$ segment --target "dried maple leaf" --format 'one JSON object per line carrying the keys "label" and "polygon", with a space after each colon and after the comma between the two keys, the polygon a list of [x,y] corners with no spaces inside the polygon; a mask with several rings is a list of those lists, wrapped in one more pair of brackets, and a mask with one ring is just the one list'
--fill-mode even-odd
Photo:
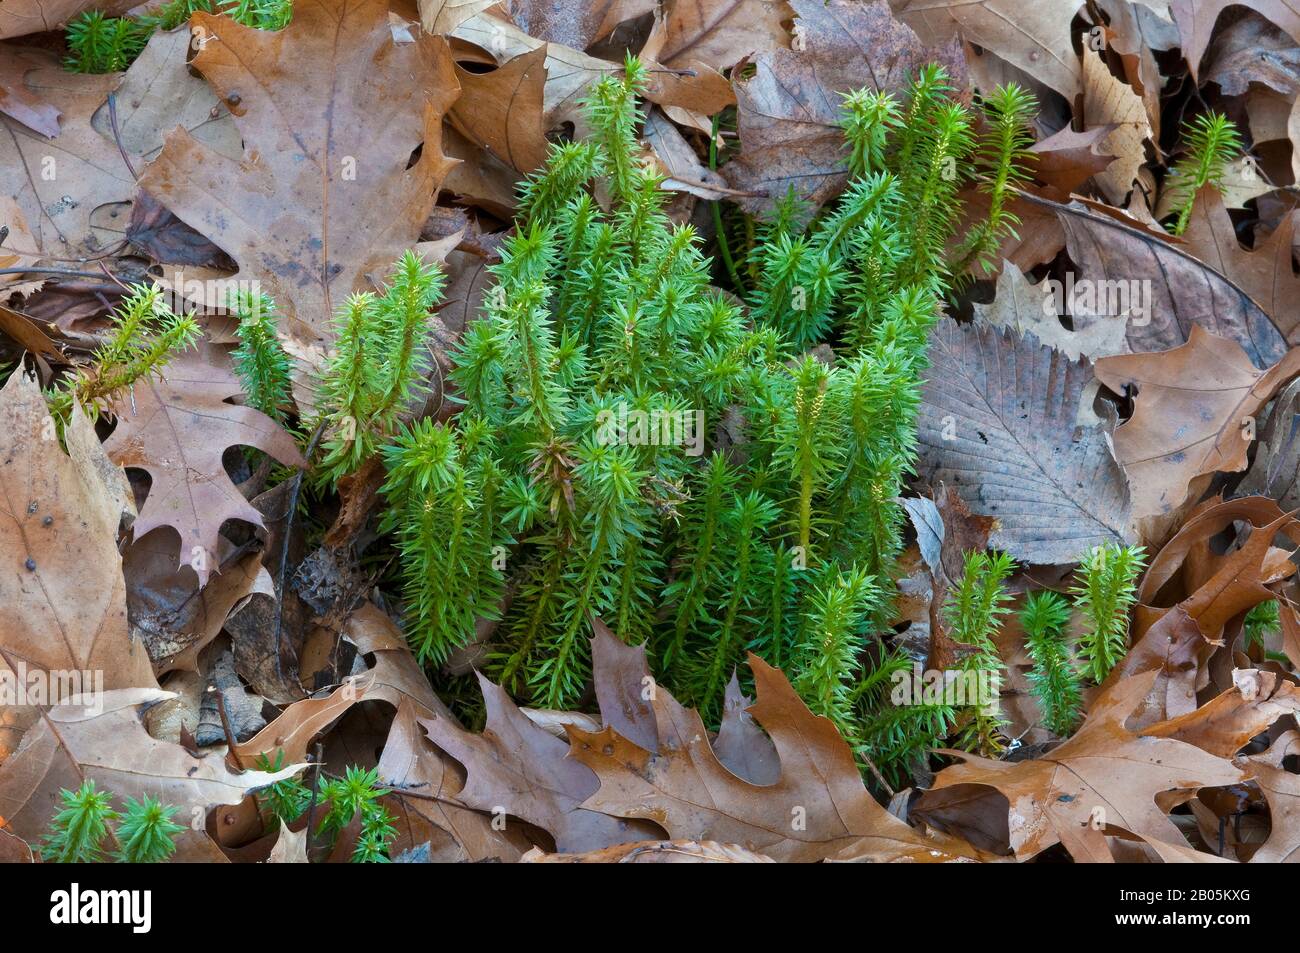
{"label": "dried maple leaf", "polygon": [[1076,0],[1039,0],[1031,5],[1012,0],[904,0],[892,3],[900,18],[919,34],[928,46],[938,46],[959,33],[971,42],[988,50],[1072,100],[1080,87],[1080,66],[1072,48],[1071,22],[1080,5]]}
{"label": "dried maple leaf", "polygon": [[919,416],[920,474],[930,485],[946,484],[956,491],[974,512],[997,519],[989,544],[1030,563],[1070,563],[1091,545],[1132,538],[1125,482],[1107,447],[1107,437],[1100,425],[1076,427],[1080,398],[1092,375],[1087,361],[1072,362],[1064,355],[1030,337],[980,324],[963,326],[947,319],[937,326],[931,338],[930,367]]}
{"label": "dried maple leaf", "polygon": [[1191,798],[1199,788],[1234,784],[1245,776],[1229,762],[1178,740],[1134,735],[1124,724],[1150,691],[1154,672],[1120,682],[1113,691],[1098,697],[1078,733],[1042,758],[1012,763],[983,759],[960,752],[945,752],[963,761],[939,772],[932,788],[921,795],[912,814],[948,832],[967,837],[975,845],[997,850],[999,839],[1008,844],[1018,860],[1026,860],[1059,842],[1080,862],[1096,859],[1097,846],[1084,835],[1094,824],[1114,825],[1147,839],[1181,845],[1183,839],[1166,812]]}
{"label": "dried maple leaf", "polygon": [[1105,357],[1095,364],[1096,378],[1117,394],[1136,388],[1133,416],[1113,432],[1115,455],[1128,477],[1135,517],[1157,516],[1176,510],[1212,473],[1244,470],[1248,464],[1247,452],[1255,436],[1254,418],[1281,387],[1300,374],[1300,349],[1292,350],[1268,371],[1260,371],[1236,341],[1216,336],[1194,324],[1187,343],[1167,351]]}
{"label": "dried maple leaf", "polygon": [[910,28],[896,20],[883,0],[867,4],[837,0],[791,0],[801,41],[797,49],[765,49],[754,57],[755,74],[749,79],[735,83],[741,151],[723,170],[734,189],[759,196],[736,199],[751,214],[769,210],[792,186],[803,200],[819,206],[839,191],[847,180],[841,113],[841,94],[865,86],[899,93],[919,67],[934,60],[947,67],[955,87],[963,90],[967,84],[962,50],[957,40],[939,48],[927,48]]}
{"label": "dried maple leaf", "polygon": [[249,446],[263,451],[285,465],[307,466],[292,436],[274,421],[253,408],[226,402],[244,392],[233,374],[189,354],[167,365],[165,379],[152,378],[139,382],[116,409],[118,425],[104,446],[111,459],[124,467],[144,469],[153,478],[149,493],[133,528],[137,540],[159,526],[171,526],[181,535],[177,565],[189,564],[196,571],[201,587],[219,566],[221,524],[233,518],[263,527],[262,516],[244,497],[230,479],[222,463],[223,453],[232,446]]}
{"label": "dried maple leaf", "polygon": [[228,19],[198,12],[190,23],[202,47],[192,62],[231,110],[245,146],[239,161],[219,154],[182,128],[171,132],[158,158],[142,174],[140,184],[185,222],[199,231],[239,262],[241,279],[258,280],[285,313],[290,335],[307,344],[328,340],[334,309],[369,277],[378,281],[403,251],[415,243],[452,161],[441,150],[441,119],[459,92],[445,41],[390,24],[388,0],[305,0],[295,6],[292,23],[280,33],[246,28]]}
{"label": "dried maple leaf", "polygon": [[[142,708],[173,696],[155,688],[109,690],[102,697],[102,712],[94,713],[81,706],[56,706],[45,711],[25,737],[21,746],[0,767],[0,813],[10,819],[15,833],[33,842],[40,837],[58,808],[59,789],[77,790],[86,779],[119,798],[141,799],[146,795],[179,808],[187,822],[194,810],[239,803],[252,791],[298,773],[303,765],[290,765],[275,773],[229,771],[219,756],[195,757],[182,746],[150,737],[142,722]],[[184,859],[188,851],[202,851],[206,836],[188,828],[178,839],[178,859]]]}
{"label": "dried maple leaf", "polygon": [[658,751],[644,749],[607,726],[596,734],[569,727],[572,758],[592,769],[599,779],[599,789],[585,800],[582,807],[610,815],[651,821],[668,831],[670,838],[710,840],[734,844],[780,861],[809,861],[830,858],[925,862],[973,859],[975,854],[944,839],[928,839],[885,811],[865,791],[851,751],[829,720],[811,714],[778,670],[750,655],[758,700],[749,710],[770,736],[780,762],[780,779],[760,786],[739,778],[720,763],[697,712],[683,708],[661,687],[650,698],[658,729]]}

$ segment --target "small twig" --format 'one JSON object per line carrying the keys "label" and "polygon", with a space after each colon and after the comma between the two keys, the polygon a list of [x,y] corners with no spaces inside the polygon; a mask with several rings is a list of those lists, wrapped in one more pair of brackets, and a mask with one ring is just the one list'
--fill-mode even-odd
{"label": "small twig", "polygon": [[307,816],[307,848],[309,852],[314,838],[313,817],[318,798],[319,782],[322,765],[323,748],[322,743],[317,742],[313,754],[313,761],[315,765],[315,770],[312,775],[312,779],[310,791],[311,795]]}
{"label": "small twig", "polygon": [[878,782],[885,790],[890,798],[892,799],[897,793],[885,779],[882,774],[869,756],[864,753],[859,753],[858,756],[866,765]]}
{"label": "small twig", "polygon": [[[718,200],[709,203],[714,224],[717,244],[726,269],[738,293],[743,293],[744,287],[739,278],[728,242]],[[712,129],[709,139],[709,170],[716,170],[717,156],[716,140],[720,122],[720,114],[713,116]]]}
{"label": "small twig", "polygon": [[109,110],[110,122],[115,141],[120,154],[133,179],[138,179],[139,177],[122,142],[117,118],[116,101],[115,93],[110,92],[107,99]]}
{"label": "small twig", "polygon": [[224,700],[224,694],[222,690],[214,686],[213,690],[215,694],[221,723],[231,755],[237,759],[235,754],[238,743],[230,723]]}
{"label": "small twig", "polygon": [[[275,662],[277,676],[283,680],[283,673],[281,661],[281,646],[283,630],[283,608],[290,539],[305,470],[299,470],[295,475],[286,514],[280,553],[280,563],[277,574],[275,628],[274,626]],[[325,430],[325,419],[321,420],[313,434],[305,454],[309,467],[310,461]]]}

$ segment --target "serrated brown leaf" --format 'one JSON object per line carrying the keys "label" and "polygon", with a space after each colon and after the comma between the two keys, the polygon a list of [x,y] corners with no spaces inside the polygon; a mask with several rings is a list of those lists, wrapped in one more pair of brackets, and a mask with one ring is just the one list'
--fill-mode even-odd
{"label": "serrated brown leaf", "polygon": [[137,383],[129,396],[116,407],[118,425],[104,446],[113,461],[125,467],[143,469],[153,478],[150,490],[133,529],[138,539],[160,526],[171,526],[181,535],[176,565],[191,565],[203,586],[219,565],[221,524],[234,518],[262,527],[262,517],[232,483],[222,464],[222,456],[230,446],[249,446],[263,451],[283,464],[301,467],[307,465],[291,435],[266,415],[250,407],[226,402],[243,393],[239,382],[232,373],[189,354],[167,365],[164,379],[150,378]]}
{"label": "serrated brown leaf", "polygon": [[951,833],[974,837],[973,844],[994,847],[988,831],[971,825],[1000,818],[1002,831],[1017,860],[1027,860],[1059,842],[1081,863],[1097,859],[1096,846],[1084,835],[1094,823],[1113,824],[1144,838],[1180,845],[1182,837],[1166,813],[1192,797],[1200,788],[1238,783],[1245,776],[1229,762],[1181,741],[1137,735],[1124,728],[1127,717],[1143,702],[1156,676],[1150,673],[1129,679],[1095,702],[1083,725],[1073,737],[1041,758],[1013,763],[986,760],[960,752],[947,752],[963,762],[944,769],[916,804],[912,814]]}
{"label": "serrated brown leaf", "polygon": [[1073,563],[1090,545],[1132,539],[1124,479],[1107,446],[1101,425],[1076,427],[1078,402],[1092,375],[1087,361],[1075,361],[1032,338],[982,324],[962,326],[944,319],[931,335],[930,368],[918,420],[920,456],[918,472],[930,485],[946,484],[958,493],[973,512],[998,520],[988,543],[1030,563]]}
{"label": "serrated brown leaf", "polygon": [[1117,394],[1136,389],[1133,416],[1114,430],[1115,457],[1124,468],[1131,490],[1134,515],[1138,518],[1166,514],[1181,506],[1203,476],[1246,469],[1247,453],[1255,433],[1254,418],[1279,389],[1300,374],[1300,349],[1292,350],[1268,371],[1260,371],[1236,341],[1216,336],[1194,324],[1187,344],[1157,353],[1122,355],[1103,358],[1095,365],[1096,378]]}
{"label": "serrated brown leaf", "polygon": [[[368,280],[379,281],[402,252],[415,243],[451,163],[441,150],[441,119],[459,92],[444,40],[390,26],[388,0],[302,0],[286,30],[271,32],[244,27],[226,18],[197,13],[190,26],[206,39],[192,62],[232,112],[245,146],[242,158],[234,160],[205,145],[183,128],[171,132],[160,155],[141,174],[140,185],[238,262],[240,280],[257,280],[285,314],[286,331],[304,345],[329,340],[335,307]],[[421,157],[407,168],[417,146]]]}

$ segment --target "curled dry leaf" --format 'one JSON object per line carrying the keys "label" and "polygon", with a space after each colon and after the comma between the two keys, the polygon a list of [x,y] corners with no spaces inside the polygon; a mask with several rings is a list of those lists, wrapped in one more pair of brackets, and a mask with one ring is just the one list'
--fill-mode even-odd
{"label": "curled dry leaf", "polygon": [[667,0],[647,42],[647,46],[655,51],[655,59],[664,66],[675,69],[688,69],[695,64],[702,64],[718,71],[726,70],[752,54],[790,47],[790,39],[783,24],[792,17],[791,8],[782,0]]}
{"label": "curled dry leaf", "polygon": [[1295,521],[1285,516],[1252,531],[1242,546],[1218,561],[1213,572],[1194,592],[1158,617],[1140,636],[1102,685],[1102,692],[1116,691],[1138,674],[1156,672],[1148,698],[1131,712],[1131,727],[1138,728],[1189,713],[1197,709],[1197,693],[1209,685],[1208,663],[1216,651],[1224,646],[1223,633],[1228,623],[1256,605],[1274,597],[1262,578],[1273,554],[1273,542],[1278,533],[1293,526]]}
{"label": "curled dry leaf", "polygon": [[449,121],[467,139],[482,147],[520,173],[531,173],[544,163],[549,148],[543,125],[543,103],[546,78],[546,47],[520,54],[494,70],[484,73],[472,72],[456,66],[456,75],[463,92],[448,114]]}
{"label": "curled dry leaf", "polygon": [[1223,758],[1232,758],[1253,738],[1264,731],[1281,718],[1300,712],[1300,690],[1274,673],[1251,669],[1234,671],[1236,687],[1224,692],[1192,712],[1151,725],[1142,730],[1144,735],[1173,738]]}
{"label": "curled dry leaf", "polygon": [[947,484],[959,494],[973,512],[997,519],[989,544],[1030,563],[1069,563],[1093,544],[1132,539],[1125,482],[1112,457],[1101,425],[1076,427],[1077,408],[1092,371],[1086,360],[1075,362],[1033,338],[981,324],[963,326],[946,319],[937,326],[931,338],[929,381],[925,387],[918,423],[920,454],[919,474],[930,485]]}
{"label": "curled dry leaf", "polygon": [[1284,733],[1262,754],[1246,759],[1245,765],[1248,773],[1259,786],[1269,804],[1272,827],[1268,840],[1250,857],[1251,863],[1300,863],[1300,777],[1285,767],[1283,762],[1300,754],[1300,733],[1293,730]]}
{"label": "curled dry leaf", "polygon": [[1012,763],[983,759],[960,752],[945,752],[962,761],[938,773],[934,786],[919,797],[912,815],[988,850],[1010,849],[1018,860],[1024,861],[1060,842],[1078,862],[1096,861],[1105,846],[1086,836],[1093,824],[1113,824],[1146,839],[1180,845],[1182,836],[1166,814],[1195,795],[1199,788],[1234,784],[1245,776],[1228,761],[1172,738],[1143,737],[1128,730],[1124,723],[1150,693],[1154,672],[1124,681],[1094,702],[1081,729],[1071,738],[1039,759]]}
{"label": "curled dry leaf", "polygon": [[152,378],[139,382],[116,409],[118,424],[104,446],[113,461],[125,467],[146,470],[153,481],[133,530],[138,540],[158,527],[171,526],[181,535],[175,565],[190,565],[204,586],[212,572],[220,570],[221,538],[218,531],[226,520],[241,520],[262,528],[262,516],[234,486],[221,461],[228,447],[243,445],[261,450],[287,466],[307,466],[292,436],[272,419],[253,408],[227,402],[243,393],[240,383],[231,372],[189,354],[167,365],[164,379]]}
{"label": "curled dry leaf", "polygon": [[[8,818],[14,833],[34,843],[58,809],[59,789],[75,790],[87,779],[118,797],[140,799],[146,795],[179,808],[187,822],[195,811],[207,812],[213,806],[239,804],[250,792],[296,774],[303,766],[293,764],[277,772],[231,772],[218,755],[197,758],[180,745],[151,738],[142,722],[142,708],[170,698],[170,694],[154,688],[115,689],[96,697],[94,705],[69,704],[48,708],[24,738],[21,746],[0,767],[0,815]],[[206,839],[201,832],[189,830],[179,838],[180,860],[187,849],[198,850]]]}
{"label": "curled dry leaf", "polygon": [[1174,347],[1185,342],[1194,326],[1238,342],[1257,366],[1277,363],[1286,351],[1285,339],[1271,319],[1245,291],[1167,237],[1137,226],[1138,222],[1096,203],[1063,205],[1034,196],[1026,196],[1031,202],[1054,210],[1065,233],[1068,253],[1078,270],[1077,279],[1087,279],[1094,294],[1091,305],[1073,307],[1073,325],[1081,331],[1093,322],[1120,321],[1126,324],[1129,349],[1137,353]]}
{"label": "curled dry leaf", "polygon": [[1294,235],[1294,214],[1285,214],[1278,227],[1249,252],[1240,245],[1222,197],[1215,188],[1207,186],[1197,194],[1187,229],[1183,235],[1188,251],[1239,287],[1267,314],[1289,344],[1300,343],[1300,279],[1295,275],[1292,264],[1292,246]]}
{"label": "curled dry leaf", "polygon": [[1133,416],[1114,431],[1115,456],[1127,474],[1136,518],[1168,514],[1204,488],[1204,479],[1218,472],[1234,472],[1247,468],[1247,453],[1256,433],[1255,418],[1277,391],[1300,374],[1300,349],[1290,351],[1269,371],[1260,371],[1236,341],[1217,336],[1193,324],[1187,343],[1162,352],[1111,356],[1096,362],[1096,377],[1116,394],[1135,391]]}
{"label": "curled dry leaf", "polygon": [[1086,130],[1109,126],[1111,131],[1105,135],[1099,148],[1116,157],[1105,170],[1096,174],[1095,181],[1111,203],[1121,204],[1130,191],[1145,158],[1144,143],[1152,138],[1153,134],[1143,100],[1129,85],[1112,74],[1101,53],[1086,45],[1083,52],[1083,119]]}

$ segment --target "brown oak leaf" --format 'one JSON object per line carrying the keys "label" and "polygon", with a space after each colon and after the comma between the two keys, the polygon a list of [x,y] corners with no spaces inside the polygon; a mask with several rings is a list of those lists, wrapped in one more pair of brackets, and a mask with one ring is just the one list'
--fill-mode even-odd
{"label": "brown oak leaf", "polygon": [[164,379],[151,378],[136,384],[131,394],[116,407],[118,425],[104,446],[113,461],[125,467],[143,469],[153,478],[150,490],[133,529],[138,540],[159,526],[171,526],[181,535],[177,565],[191,565],[202,586],[217,567],[221,547],[219,531],[225,520],[238,519],[263,527],[262,517],[232,483],[221,460],[228,447],[243,445],[260,449],[285,465],[307,465],[291,435],[270,418],[255,409],[226,402],[243,393],[239,380],[230,372],[190,355],[168,364]]}
{"label": "brown oak leaf", "polygon": [[334,308],[367,280],[379,281],[401,253],[416,242],[452,162],[441,150],[441,119],[459,93],[446,41],[389,23],[389,0],[300,0],[288,28],[276,33],[244,27],[226,18],[198,12],[190,23],[201,49],[192,61],[231,111],[245,144],[239,161],[220,154],[182,128],[171,131],[160,154],[142,174],[139,185],[239,262],[241,280],[256,280],[282,309],[291,335],[307,344],[329,339]]}

